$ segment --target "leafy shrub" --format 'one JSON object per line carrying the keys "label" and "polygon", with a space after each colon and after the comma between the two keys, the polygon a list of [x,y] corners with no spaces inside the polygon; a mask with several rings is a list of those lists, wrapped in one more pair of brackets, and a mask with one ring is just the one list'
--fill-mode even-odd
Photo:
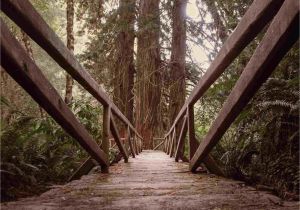
{"label": "leafy shrub", "polygon": [[[48,186],[55,183],[64,183],[68,178],[87,156],[86,152],[79,146],[77,142],[64,131],[51,117],[47,116],[43,118],[34,116],[28,116],[21,113],[15,113],[14,121],[9,125],[1,127],[1,200],[7,200],[22,196],[38,193],[47,189]],[[81,123],[83,123],[89,132],[100,145],[102,121],[98,118],[102,115],[99,106],[92,106],[89,100],[76,101],[70,106]],[[1,104],[7,106],[7,102]]]}

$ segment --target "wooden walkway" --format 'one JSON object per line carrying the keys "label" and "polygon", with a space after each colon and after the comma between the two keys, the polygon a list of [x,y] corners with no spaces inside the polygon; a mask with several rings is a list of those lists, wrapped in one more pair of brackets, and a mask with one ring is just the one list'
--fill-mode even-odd
{"label": "wooden walkway", "polygon": [[80,179],[61,186],[57,186],[53,189],[37,197],[28,198],[13,202],[2,204],[2,209],[28,209],[32,210],[37,209],[216,209],[298,209],[298,203],[292,202],[286,202],[282,203],[279,198],[266,192],[258,191],[251,187],[246,186],[241,182],[231,180],[207,174],[194,174],[189,171],[188,164],[182,163],[177,163],[165,153],[158,151],[143,151],[140,155],[126,163],[123,162],[110,167],[110,173],[106,174],[95,172]]}

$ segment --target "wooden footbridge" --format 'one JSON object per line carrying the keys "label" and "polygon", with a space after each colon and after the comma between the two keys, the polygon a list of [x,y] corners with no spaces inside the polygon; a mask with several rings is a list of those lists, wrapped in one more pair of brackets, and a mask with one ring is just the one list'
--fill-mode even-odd
{"label": "wooden footbridge", "polygon": [[[54,32],[41,17],[28,0],[1,0],[1,10],[24,31],[60,65],[65,70],[104,106],[103,123],[103,137],[101,147],[96,143],[83,125],[79,122],[52,85],[45,77],[40,69],[31,59],[6,25],[1,18],[1,65],[33,98],[44,109],[89,153],[90,157],[70,179],[77,179],[83,175],[88,174],[95,165],[99,165],[102,174],[97,171],[63,186],[58,186],[38,197],[25,199],[3,205],[3,209],[80,209],[84,208],[93,209],[280,209],[299,209],[295,203],[283,203],[276,197],[263,192],[258,192],[242,183],[212,175],[202,174],[196,174],[200,164],[204,163],[207,169],[219,175],[223,174],[209,154],[235,119],[260,87],[267,79],[291,47],[299,39],[299,0],[255,0],[231,35],[226,41],[216,57],[185,103],[170,129],[166,134],[160,144],[163,150],[168,155],[158,151],[142,151],[143,145],[143,138],[134,127],[114,104],[105,92],[81,65]],[[193,106],[243,50],[266,27],[265,34],[227,99],[204,139],[199,142],[195,136]],[[108,156],[110,135],[112,135],[125,162],[110,167]],[[126,140],[122,141],[115,123],[115,116],[120,120],[127,131]],[[187,133],[189,142],[189,156],[185,157],[183,152]],[[177,163],[180,159],[188,163]],[[176,157],[174,161],[168,157]],[[134,158],[129,160],[129,156]]]}

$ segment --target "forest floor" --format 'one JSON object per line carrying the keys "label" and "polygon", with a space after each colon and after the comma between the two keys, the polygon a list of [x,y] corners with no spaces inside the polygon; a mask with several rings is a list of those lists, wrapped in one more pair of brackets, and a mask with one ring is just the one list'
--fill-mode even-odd
{"label": "forest floor", "polygon": [[246,185],[242,182],[232,180],[204,173],[193,174],[188,171],[188,164],[184,163],[177,163],[163,152],[155,151],[144,151],[135,158],[129,159],[129,163],[125,163],[121,162],[111,167],[109,174],[102,174],[94,171],[94,172],[77,180],[61,186],[55,186],[50,190],[39,196],[21,199],[19,201],[4,203],[1,204],[1,209],[28,209],[32,210],[37,209],[206,209],[212,209],[217,210],[226,209],[299,209],[299,202],[291,202],[283,201],[274,195],[264,191],[258,191],[254,188]]}

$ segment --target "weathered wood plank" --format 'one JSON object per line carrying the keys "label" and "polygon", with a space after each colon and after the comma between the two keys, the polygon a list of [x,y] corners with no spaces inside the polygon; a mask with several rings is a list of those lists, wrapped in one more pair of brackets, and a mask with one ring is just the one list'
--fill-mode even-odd
{"label": "weathered wood plank", "polygon": [[229,96],[225,102],[215,121],[213,123],[205,138],[200,145],[190,163],[190,170],[195,171],[201,162],[218,142],[229,127],[266,79],[268,78],[285,54],[298,39],[299,35],[299,1],[295,0],[287,0],[283,5],[269,27],[263,39],[255,51]]}
{"label": "weathered wood plank", "polygon": [[182,128],[180,132],[179,139],[176,150],[175,155],[175,161],[177,162],[179,161],[179,157],[184,154],[182,154],[182,153],[184,141],[187,133],[187,116],[185,116],[183,121]]}
{"label": "weathered wood plank", "polygon": [[125,162],[128,162],[128,156],[123,145],[121,140],[119,136],[117,128],[112,115],[110,117],[110,127],[111,133],[114,138],[117,145],[119,149],[119,150],[123,157]]}
{"label": "weathered wood plank", "polygon": [[181,109],[175,120],[168,133],[169,134],[183,115],[188,106],[193,105],[198,101],[207,90],[218,78],[232,62],[253,39],[274,16],[277,12],[282,4],[284,0],[255,0],[245,14],[236,28],[233,32],[228,38],[220,50],[216,58],[212,63],[204,75],[199,81],[197,85],[193,90],[186,102]]}
{"label": "weathered wood plank", "polygon": [[11,77],[27,91],[37,103],[47,111],[63,129],[73,137],[101,166],[108,166],[109,164],[108,157],[99,147],[82,124],[77,119],[69,108],[64,102],[55,89],[42,73],[40,69],[36,65],[27,54],[23,48],[10,32],[1,18],[1,64]]}
{"label": "weathered wood plank", "polygon": [[81,65],[73,54],[64,44],[51,28],[48,25],[30,3],[28,0],[17,1],[13,0],[6,0],[1,2],[1,10],[17,24],[23,30],[39,45],[65,70],[102,104],[105,106],[110,106],[113,113],[125,124],[130,126],[131,130],[140,136],[134,127],[110,99],[103,89],[91,76]]}

